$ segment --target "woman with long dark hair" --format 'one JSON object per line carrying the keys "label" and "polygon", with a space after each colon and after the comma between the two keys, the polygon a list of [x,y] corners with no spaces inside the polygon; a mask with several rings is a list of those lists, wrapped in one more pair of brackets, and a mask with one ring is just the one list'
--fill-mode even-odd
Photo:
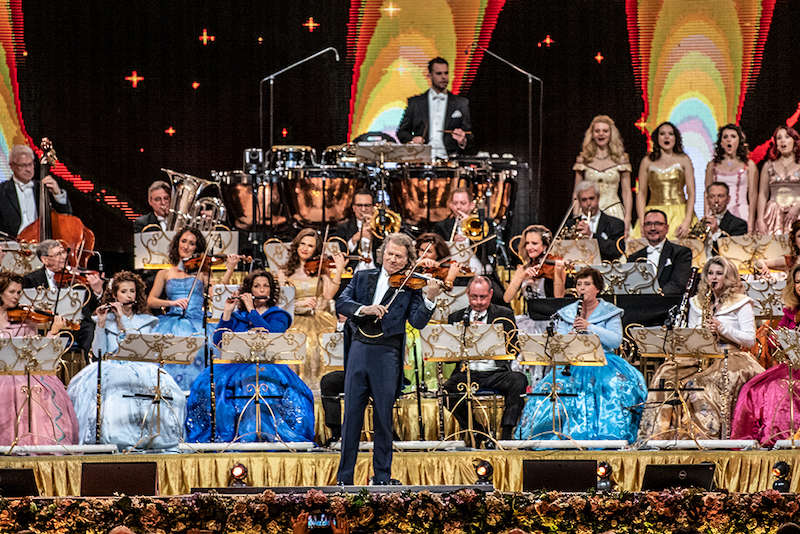
{"label": "woman with long dark hair", "polygon": [[636,201],[638,220],[636,230],[632,233],[636,237],[642,237],[641,227],[644,215],[648,210],[657,209],[667,214],[669,229],[668,238],[685,238],[696,219],[693,208],[695,192],[694,170],[690,159],[683,150],[681,133],[673,123],[663,122],[651,133],[652,150],[641,162],[638,175],[639,183]]}
{"label": "woman with long dark hair", "polygon": [[758,198],[758,221],[757,228],[760,233],[776,235],[787,234],[800,214],[800,134],[793,128],[786,126],[779,126],[773,134],[767,155],[768,159],[762,167]]}
{"label": "woman with long dark hair", "polygon": [[[735,216],[740,218],[748,223],[748,234],[754,230],[758,191],[758,172],[756,166],[749,158],[749,152],[746,142],[746,138],[741,128],[735,124],[727,124],[719,128],[713,159],[707,165],[705,176],[705,184],[706,188],[714,181],[725,183],[729,187],[730,199],[727,209]],[[711,214],[706,197],[705,214]]]}

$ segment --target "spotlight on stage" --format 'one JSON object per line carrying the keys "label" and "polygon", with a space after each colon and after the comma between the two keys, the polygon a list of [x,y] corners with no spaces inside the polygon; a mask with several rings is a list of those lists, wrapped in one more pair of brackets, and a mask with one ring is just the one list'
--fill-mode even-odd
{"label": "spotlight on stage", "polygon": [[230,473],[229,487],[244,487],[248,486],[247,482],[246,482],[248,474],[247,468],[241,463],[237,463],[231,468]]}
{"label": "spotlight on stage", "polygon": [[790,489],[790,483],[789,479],[791,472],[791,468],[787,462],[783,461],[778,461],[773,465],[772,473],[775,478],[773,485],[773,489],[783,493],[789,493]]}
{"label": "spotlight on stage", "polygon": [[597,466],[597,482],[596,487],[598,491],[611,491],[612,487],[611,475],[613,471],[611,466],[605,461],[600,461]]}
{"label": "spotlight on stage", "polygon": [[486,461],[487,460],[476,459],[473,464],[477,478],[476,484],[479,485],[492,483],[493,467],[490,462]]}

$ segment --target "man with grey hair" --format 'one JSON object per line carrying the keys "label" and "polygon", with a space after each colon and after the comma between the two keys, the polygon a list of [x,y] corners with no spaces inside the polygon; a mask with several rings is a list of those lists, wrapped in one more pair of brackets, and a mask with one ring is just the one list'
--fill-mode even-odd
{"label": "man with grey hair", "polygon": [[424,290],[418,289],[391,287],[390,277],[415,264],[416,256],[413,240],[405,234],[393,233],[386,237],[379,253],[380,269],[368,269],[356,272],[351,281],[336,301],[336,312],[348,318],[345,327],[351,336],[345,338],[345,413],[342,428],[342,449],[337,477],[337,483],[352,486],[365,410],[369,398],[373,398],[374,451],[373,455],[374,485],[400,484],[391,478],[393,405],[401,390],[406,321],[418,329],[423,329],[431,318],[441,287],[437,280],[429,280]]}
{"label": "man with grey hair", "polygon": [[579,215],[567,221],[566,226],[571,227],[575,226],[580,236],[584,238],[593,238],[597,240],[602,261],[616,261],[621,255],[624,248],[624,222],[617,218],[606,214],[599,209],[599,195],[595,182],[584,180],[577,184],[575,191],[576,199],[579,205]]}
{"label": "man with grey hair", "polygon": [[157,180],[150,185],[148,189],[148,203],[152,211],[137,218],[133,224],[135,233],[140,233],[143,231],[156,231],[159,225],[162,230],[166,230],[166,219],[169,212],[172,190],[170,186],[167,182],[161,180]]}
{"label": "man with grey hair", "polygon": [[[10,168],[13,174],[11,179],[0,183],[0,231],[14,239],[25,228],[38,219],[39,189],[40,182],[35,176],[34,152],[27,145],[13,145],[9,157]],[[52,176],[48,175],[41,182],[49,192],[52,208],[61,213],[71,214],[71,207],[66,193]]]}

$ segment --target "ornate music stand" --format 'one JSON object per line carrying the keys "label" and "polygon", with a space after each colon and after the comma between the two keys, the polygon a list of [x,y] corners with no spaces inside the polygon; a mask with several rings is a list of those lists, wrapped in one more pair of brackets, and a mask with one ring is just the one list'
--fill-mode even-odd
{"label": "ornate music stand", "polygon": [[596,239],[577,239],[573,240],[559,240],[553,247],[552,254],[559,255],[567,262],[593,265],[601,262],[601,258],[598,243]]}
{"label": "ornate music stand", "polygon": [[753,300],[754,314],[757,319],[772,319],[781,317],[783,305],[782,292],[786,285],[786,280],[783,279],[744,277],[745,293]]}
{"label": "ornate music stand", "polygon": [[258,441],[265,441],[266,434],[261,432],[261,410],[260,405],[264,404],[270,413],[275,427],[275,437],[283,443],[277,431],[277,423],[273,410],[267,401],[269,397],[261,390],[266,384],[260,383],[260,366],[266,364],[303,364],[306,354],[306,335],[291,332],[281,333],[271,333],[258,329],[247,332],[223,332],[220,344],[220,359],[216,360],[217,363],[246,363],[255,364],[255,383],[247,385],[247,390],[252,392],[238,417],[236,425],[236,432],[233,441],[240,439],[239,430],[242,418],[251,404],[254,406],[256,419],[256,436]]}
{"label": "ornate music stand", "polygon": [[[166,372],[163,368],[164,363],[177,364],[188,364],[192,363],[194,356],[203,346],[205,339],[199,336],[175,336],[171,334],[152,334],[130,333],[120,340],[117,352],[107,355],[107,359],[155,363],[158,365],[157,378],[152,395],[135,394],[134,397],[151,399],[151,403],[141,422],[142,432],[140,439],[132,448],[137,448],[142,444],[150,443],[161,434],[161,402],[166,402],[173,416],[176,416],[170,405],[171,398],[162,394],[161,386],[161,374]],[[148,420],[154,411],[156,420],[155,434],[146,427]],[[98,394],[98,403],[103,402]],[[147,428],[149,434],[144,434]],[[182,420],[177,422],[182,425]]]}
{"label": "ornate music stand", "polygon": [[[482,405],[475,395],[478,389],[478,384],[472,382],[469,362],[480,360],[512,360],[515,356],[507,353],[505,334],[501,324],[473,324],[466,327],[462,324],[439,324],[426,326],[420,333],[423,360],[441,363],[461,363],[465,364],[466,382],[458,383],[458,389],[464,393],[450,410],[455,410],[462,401],[466,403],[468,424],[466,429],[460,430],[446,437],[447,440],[464,433],[469,435],[471,446],[475,447],[472,405],[475,401],[482,410]],[[487,434],[488,439],[496,441],[494,437]],[[444,399],[440,395],[438,400],[441,404]]]}
{"label": "ornate music stand", "polygon": [[638,261],[630,263],[618,263],[614,262],[590,266],[600,272],[603,277],[607,292],[615,295],[632,295],[655,294],[661,293],[656,274],[656,266],[646,261]]}
{"label": "ornate music stand", "polygon": [[5,252],[0,259],[0,271],[7,271],[23,276],[43,266],[34,250],[34,245],[28,243],[13,241],[0,241],[0,249],[4,250]]}
{"label": "ornate music stand", "polygon": [[[676,359],[683,358],[707,359],[712,358],[724,358],[723,375],[723,385],[727,398],[729,386],[727,370],[727,349],[723,350],[717,345],[717,336],[706,329],[653,327],[649,328],[630,328],[630,334],[642,357],[670,359],[675,365],[675,376],[671,383],[654,388],[647,388],[652,392],[668,392],[673,394],[657,404],[657,411],[664,405],[679,406],[683,409],[677,411],[677,421],[674,432],[677,437],[681,430],[683,419],[686,419],[687,434],[699,445],[695,430],[696,425],[693,420],[690,408],[683,393],[689,391],[703,391],[703,388],[685,388],[681,383]],[[729,433],[728,422],[728,404],[727,399],[721,416],[722,422],[721,434],[723,439],[727,439]],[[673,432],[671,429],[652,435],[646,440],[657,439],[660,434]]]}
{"label": "ornate music stand", "polygon": [[[572,366],[604,366],[607,362],[599,337],[594,334],[584,334],[576,332],[570,332],[566,334],[528,334],[521,331],[518,336],[520,348],[519,355],[521,365],[540,365],[549,366],[551,371],[551,387],[549,392],[542,395],[551,403],[552,423],[552,433],[560,439],[572,440],[571,436],[562,433],[561,414],[559,407],[559,398],[563,396],[577,396],[577,393],[559,393],[559,389],[556,379],[556,369],[557,365]],[[564,418],[568,420],[569,414],[563,409]],[[538,411],[538,405],[534,417]]]}
{"label": "ornate music stand", "polygon": [[77,285],[69,288],[63,288],[60,290],[50,290],[45,287],[29,288],[24,289],[20,299],[20,306],[31,306],[35,308],[52,311],[68,320],[77,321],[81,319],[82,308],[88,301],[88,291],[81,285]]}
{"label": "ornate music stand", "polygon": [[743,274],[754,272],[754,264],[756,260],[783,256],[791,253],[788,237],[783,235],[777,236],[769,234],[763,235],[748,234],[748,235],[723,237],[718,240],[719,254],[731,260]]}
{"label": "ornate music stand", "polygon": [[[62,356],[72,341],[68,338],[60,337],[52,338],[35,336],[29,337],[0,338],[0,374],[9,375],[26,375],[26,385],[21,388],[26,397],[15,416],[14,438],[9,453],[17,444],[21,437],[19,427],[24,410],[27,405],[27,412],[28,434],[33,435],[31,431],[33,421],[32,412],[33,403],[37,403],[40,407],[45,408],[36,400],[32,394],[34,387],[31,383],[31,374],[55,374]],[[55,423],[53,418],[48,415],[55,436]]]}
{"label": "ornate music stand", "polygon": [[[149,225],[158,229],[154,231],[150,231],[134,234],[134,268],[143,270],[162,269],[170,267],[169,258],[169,245],[177,231],[163,231],[159,225]],[[214,230],[209,232],[201,232],[209,243],[213,239],[217,240],[214,246],[215,253],[219,255],[237,254],[239,246],[239,231]],[[225,265],[211,267],[215,270],[223,270]]]}
{"label": "ornate music stand", "polygon": [[[210,290],[210,302],[209,309],[210,313],[209,322],[218,322],[222,316],[226,302],[240,286],[237,284],[213,284]],[[295,288],[289,285],[280,287],[280,296],[276,305],[294,316],[294,304]]]}

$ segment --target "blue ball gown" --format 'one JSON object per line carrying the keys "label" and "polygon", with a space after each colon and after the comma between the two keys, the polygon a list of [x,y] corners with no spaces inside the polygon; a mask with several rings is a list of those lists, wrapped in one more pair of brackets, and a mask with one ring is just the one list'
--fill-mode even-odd
{"label": "blue ball gown", "polygon": [[[256,374],[256,364],[233,363],[214,365],[214,377],[216,400],[216,440],[224,442],[232,441],[251,442],[258,441],[257,430],[261,432],[263,441],[277,441],[276,432],[282,441],[314,441],[313,394],[306,384],[288,366],[281,364],[265,364],[259,366],[258,380],[269,407],[259,404],[261,420],[260,430],[256,424],[256,407],[252,401],[241,415],[251,396]],[[211,440],[210,423],[210,369],[206,368],[196,379],[189,394],[186,427],[186,442],[207,442]],[[244,332],[254,328],[263,328],[270,332],[286,332],[291,322],[291,315],[275,305],[260,315],[255,312],[234,311],[229,321],[221,320],[214,335],[214,343],[218,343],[224,330]]]}
{"label": "blue ball gown", "polygon": [[[204,284],[198,279],[185,311],[179,307],[170,307],[166,314],[159,316],[158,325],[153,329],[154,333],[172,334],[180,336],[202,335],[203,329],[203,298]],[[205,367],[205,357],[203,349],[199,350],[191,364],[166,364],[164,367],[184,391],[189,391],[193,382]],[[184,278],[173,278],[166,281],[165,287],[168,300],[175,300],[188,297],[195,279],[191,276]]]}
{"label": "blue ball gown", "polygon": [[[578,396],[559,396],[560,432],[573,439],[623,439],[629,442],[636,440],[642,404],[648,394],[644,378],[639,371],[623,359],[611,352],[619,346],[622,338],[621,309],[601,299],[599,304],[588,319],[591,333],[598,335],[604,349],[607,362],[606,366],[571,366],[571,376],[562,376],[560,365],[556,372],[556,381],[561,393],[573,393]],[[559,439],[553,432],[553,421],[550,399],[543,396],[531,396],[526,403],[520,423],[515,432],[516,439]],[[577,311],[577,301],[558,311],[558,333],[570,333]],[[533,389],[533,393],[548,393],[551,388],[551,377],[547,374]]]}
{"label": "blue ball gown", "polygon": [[[167,372],[161,371],[160,385],[162,393],[167,399],[161,406],[160,431],[157,431],[157,412],[151,398],[157,382],[158,365],[146,362],[104,360],[101,365],[102,373],[101,443],[115,444],[122,449],[135,447],[143,449],[175,449],[183,436],[186,402],[184,393],[171,376]],[[67,392],[75,408],[79,427],[79,444],[95,443],[96,429],[97,362],[92,362],[70,380]],[[148,314],[138,314],[121,319],[125,332],[120,332],[114,313],[109,311],[104,328],[96,327],[92,348],[93,353],[102,355],[117,352],[119,341],[126,332],[151,333],[157,322],[157,318]]]}

